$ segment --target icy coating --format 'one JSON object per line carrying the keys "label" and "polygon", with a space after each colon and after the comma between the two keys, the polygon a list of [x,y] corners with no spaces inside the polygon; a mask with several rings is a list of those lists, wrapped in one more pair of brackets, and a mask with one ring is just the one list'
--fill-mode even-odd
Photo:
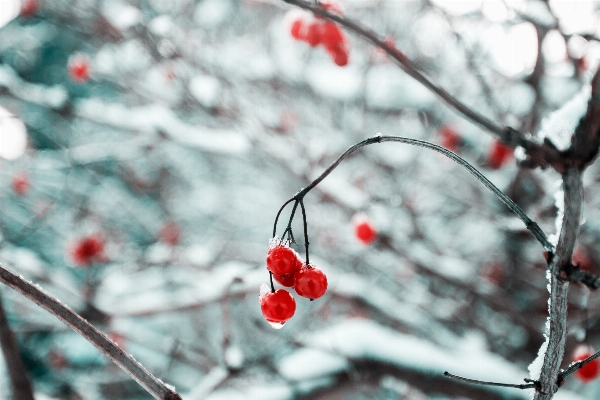
{"label": "icy coating", "polygon": [[272,250],[273,248],[281,246],[284,247],[289,247],[290,243],[290,241],[281,239],[276,236],[269,240],[268,250]]}

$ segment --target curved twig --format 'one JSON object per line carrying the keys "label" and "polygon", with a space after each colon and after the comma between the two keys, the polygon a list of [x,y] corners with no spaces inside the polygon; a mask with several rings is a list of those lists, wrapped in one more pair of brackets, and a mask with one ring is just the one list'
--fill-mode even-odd
{"label": "curved twig", "polygon": [[106,336],[79,315],[56,299],[44,292],[38,287],[10,271],[0,264],[0,281],[10,287],[49,312],[87,340],[137,382],[150,394],[158,400],[181,400],[180,396],[172,389],[155,377],[130,355],[124,351]]}
{"label": "curved twig", "polygon": [[474,176],[497,197],[513,212],[523,221],[526,227],[535,237],[549,253],[553,253],[554,247],[548,239],[537,223],[530,219],[521,208],[472,165],[461,157],[449,150],[441,146],[421,140],[396,136],[376,136],[360,142],[352,146],[348,149],[318,177],[305,188],[300,191],[291,199],[286,202],[284,206],[294,200],[301,202],[304,196],[324,179],[346,158],[355,151],[365,146],[377,143],[386,142],[396,142],[408,144],[426,148],[433,150],[446,156],[465,168]]}

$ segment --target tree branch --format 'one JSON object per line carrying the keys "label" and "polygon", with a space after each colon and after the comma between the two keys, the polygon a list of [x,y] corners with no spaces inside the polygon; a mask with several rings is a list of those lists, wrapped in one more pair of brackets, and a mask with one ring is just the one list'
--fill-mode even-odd
{"label": "tree branch", "polygon": [[33,392],[27,371],[23,362],[15,336],[8,323],[4,307],[1,296],[0,297],[0,343],[4,357],[13,390],[14,398],[20,400],[34,400]]}
{"label": "tree branch", "polygon": [[274,232],[276,228],[277,219],[285,206],[293,200],[301,201],[307,193],[315,187],[333,171],[341,162],[355,151],[365,146],[377,143],[386,142],[398,142],[426,148],[440,153],[454,161],[465,168],[515,213],[524,223],[526,227],[542,245],[546,251],[553,253],[554,247],[549,241],[546,236],[537,223],[531,220],[520,207],[499,189],[472,165],[461,157],[447,149],[441,146],[420,140],[396,136],[375,136],[375,137],[364,140],[352,146],[348,149],[318,177],[284,204],[279,211],[275,223]]}
{"label": "tree branch", "polygon": [[577,168],[569,168],[563,176],[564,203],[564,215],[560,234],[555,254],[550,264],[551,279],[550,288],[549,320],[548,345],[539,379],[541,387],[541,391],[536,392],[534,400],[550,400],[558,389],[559,368],[563,358],[567,329],[567,312],[569,283],[563,279],[571,265],[572,256],[579,229],[582,200],[583,202],[582,172]]}
{"label": "tree branch", "polygon": [[385,51],[405,72],[438,96],[452,108],[472,122],[495,135],[505,144],[513,148],[522,146],[529,157],[525,166],[532,167],[552,165],[561,160],[561,155],[556,149],[548,143],[541,143],[535,140],[531,135],[522,133],[511,127],[499,125],[461,102],[429,78],[402,52],[392,45],[388,44],[372,30],[348,18],[329,11],[318,5],[301,0],[282,0],[285,2],[302,8],[322,17],[338,23]]}
{"label": "tree branch", "polygon": [[10,287],[49,312],[87,340],[137,382],[150,394],[157,400],[182,400],[179,395],[150,373],[138,362],[83,318],[56,299],[52,297],[33,284],[10,271],[0,264],[0,281]]}

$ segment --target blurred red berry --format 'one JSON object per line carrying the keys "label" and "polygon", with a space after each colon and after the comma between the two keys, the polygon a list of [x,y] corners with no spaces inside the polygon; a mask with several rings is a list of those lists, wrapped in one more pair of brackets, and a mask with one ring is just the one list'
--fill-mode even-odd
{"label": "blurred red berry", "polygon": [[102,262],[107,260],[104,253],[105,245],[103,237],[98,234],[93,234],[95,235],[86,236],[77,240],[71,250],[71,257],[74,263],[79,266],[89,266],[95,262]]}
{"label": "blurred red berry", "polygon": [[494,261],[485,264],[482,268],[480,273],[481,277],[487,281],[492,284],[497,285],[501,282],[504,276],[504,267],[500,262]]}
{"label": "blurred red berry", "polygon": [[321,30],[322,44],[329,50],[334,50],[345,42],[345,39],[341,30],[337,24],[328,21],[323,24]]}
{"label": "blurred red berry", "polygon": [[328,11],[342,15],[343,15],[343,10],[342,6],[338,1],[334,0],[321,0],[320,5],[326,9]]}
{"label": "blurred red berry", "polygon": [[28,175],[24,172],[19,172],[12,177],[11,186],[16,195],[23,196],[29,191],[31,185],[29,179]]}
{"label": "blurred red berry", "polygon": [[89,80],[91,76],[91,65],[90,61],[87,56],[83,55],[76,55],[71,57],[68,63],[68,73],[71,80],[77,83],[81,83],[85,82]]}
{"label": "blurred red berry", "polygon": [[299,257],[294,250],[286,246],[279,245],[269,249],[266,260],[267,268],[270,271],[275,275],[287,275],[296,272],[299,266],[297,262]]}
{"label": "blurred red berry", "polygon": [[588,271],[592,270],[594,262],[593,261],[583,247],[578,245],[575,249],[573,255],[572,259],[572,263],[575,265],[579,264],[580,268]]}
{"label": "blurred red berry", "polygon": [[292,37],[299,40],[305,40],[306,36],[306,27],[305,23],[303,19],[299,17],[293,21],[290,27],[290,32]]}
{"label": "blurred red berry", "polygon": [[25,18],[30,18],[34,16],[38,12],[40,5],[40,0],[24,0],[22,3],[20,15]]}
{"label": "blurred red berry", "polygon": [[278,324],[282,324],[291,319],[295,312],[296,308],[296,304],[294,299],[288,291],[281,289],[274,292],[270,291],[259,296],[259,301],[263,315],[268,322]]}
{"label": "blurred red berry", "polygon": [[316,267],[303,265],[300,270],[297,271],[294,276],[294,288],[297,294],[303,297],[313,300],[322,297],[327,290],[328,284],[326,276],[323,271]]}
{"label": "blurred red berry", "polygon": [[160,241],[171,246],[176,246],[179,244],[181,236],[181,230],[178,224],[173,221],[167,221],[162,226],[159,233],[159,237]]}
{"label": "blurred red berry", "polygon": [[107,336],[112,341],[119,347],[122,349],[125,349],[126,337],[123,335],[119,333],[114,331],[110,331]]}
{"label": "blurred red berry", "polygon": [[[597,378],[600,373],[600,361],[596,358],[583,366],[583,367],[575,372],[575,374],[582,382],[586,383]],[[579,345],[575,350],[573,354],[573,362],[581,361],[586,359],[595,353],[591,347],[584,345]]]}
{"label": "blurred red berry", "polygon": [[487,159],[489,167],[493,169],[498,169],[505,165],[507,162],[513,155],[513,149],[507,146],[496,140],[495,140],[488,154],[488,159]]}
{"label": "blurred red berry", "polygon": [[362,215],[358,215],[353,218],[354,224],[355,234],[358,240],[367,245],[371,244],[375,239],[377,235],[377,231],[370,220],[366,216]]}
{"label": "blurred red berry", "polygon": [[310,46],[314,47],[318,45],[322,42],[322,23],[319,21],[314,21],[309,24],[307,28],[306,36],[306,40]]}
{"label": "blurred red berry", "polygon": [[439,133],[440,137],[440,145],[452,151],[455,152],[457,151],[461,141],[461,136],[456,130],[451,127],[447,125],[443,125],[440,129]]}

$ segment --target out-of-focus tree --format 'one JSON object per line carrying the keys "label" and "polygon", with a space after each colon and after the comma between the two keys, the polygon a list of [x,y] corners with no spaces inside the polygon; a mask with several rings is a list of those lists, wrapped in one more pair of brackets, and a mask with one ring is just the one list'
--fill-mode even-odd
{"label": "out-of-focus tree", "polygon": [[[478,380],[515,383],[540,377],[526,372],[542,345],[548,313],[547,266],[572,253],[572,248],[545,260],[542,247],[513,214],[463,168],[435,152],[395,143],[375,144],[352,154],[305,197],[312,261],[328,275],[327,294],[313,302],[297,297],[297,314],[278,331],[264,321],[257,299],[259,285],[269,279],[265,261],[274,215],[282,204],[308,184],[352,145],[376,134],[409,137],[445,146],[474,165],[521,207],[556,244],[560,233],[559,215],[569,209],[560,186],[570,154],[590,153],[583,179],[583,210],[572,264],[594,275],[599,274],[597,165],[590,162],[598,149],[571,148],[571,138],[587,107],[599,50],[596,1],[543,1],[341,0],[343,18],[370,27],[387,52],[337,20],[323,45],[293,29],[298,17],[308,24],[332,21],[277,0],[153,0],[141,1],[5,0],[0,3],[0,211],[0,263],[67,304],[186,399],[391,398],[531,398],[533,390],[473,385],[444,377],[444,370]],[[24,297],[4,287],[0,290],[10,329],[36,398],[132,399],[150,396],[77,334]],[[599,298],[583,284],[571,283],[562,369],[581,354],[580,344],[600,349]],[[395,64],[392,56],[404,58],[453,98],[506,131],[490,132],[446,103]],[[553,398],[598,399],[598,379],[584,385],[571,375]],[[10,374],[18,357],[5,355],[9,370],[0,367],[0,396],[11,398]],[[300,254],[304,248],[302,218],[296,217],[292,226]]]}

